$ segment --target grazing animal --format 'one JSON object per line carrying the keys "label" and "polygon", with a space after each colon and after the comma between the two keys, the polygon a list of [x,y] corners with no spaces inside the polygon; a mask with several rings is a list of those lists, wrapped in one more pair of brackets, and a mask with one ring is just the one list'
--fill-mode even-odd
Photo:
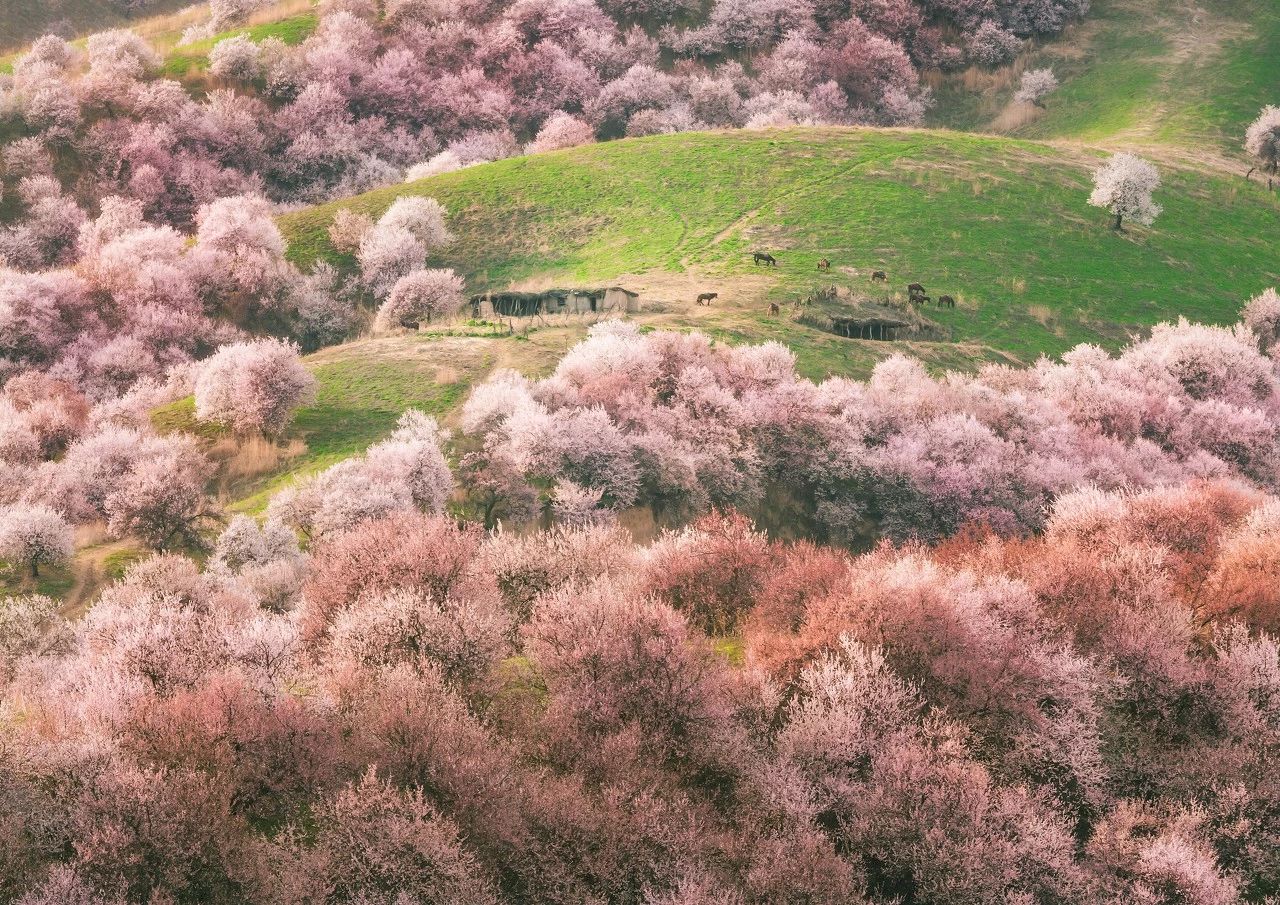
{"label": "grazing animal", "polygon": [[756,264],[764,263],[768,266],[777,266],[777,260],[770,254],[762,252],[753,252],[753,263]]}
{"label": "grazing animal", "polygon": [[931,302],[932,298],[930,296],[917,294],[911,296],[911,302],[918,304],[926,304]]}
{"label": "grazing animal", "polygon": [[881,270],[872,271],[871,277],[871,281],[878,281],[887,282],[887,275],[885,271]]}
{"label": "grazing animal", "polygon": [[910,295],[922,295],[925,293],[925,289],[922,284],[916,283],[910,283],[907,288]]}
{"label": "grazing animal", "polygon": [[830,267],[830,261],[824,257],[818,261],[817,267],[819,271],[829,271]]}
{"label": "grazing animal", "polygon": [[769,313],[776,316],[780,314],[780,306],[776,303],[771,303],[770,306]]}
{"label": "grazing animal", "polygon": [[711,301],[718,297],[718,293],[712,292],[708,292],[706,293],[702,293],[697,296],[696,303],[698,305],[705,305],[709,306]]}
{"label": "grazing animal", "polygon": [[955,308],[956,304],[955,299],[949,295],[941,295],[938,299],[938,303],[939,307],[946,307]]}

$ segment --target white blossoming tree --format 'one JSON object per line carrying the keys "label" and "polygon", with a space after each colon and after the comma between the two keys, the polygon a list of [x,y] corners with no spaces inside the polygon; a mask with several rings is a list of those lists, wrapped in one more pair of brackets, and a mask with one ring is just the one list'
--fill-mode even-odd
{"label": "white blossoming tree", "polygon": [[1051,68],[1041,68],[1043,69],[1028,70],[1023,73],[1019,88],[1014,96],[1015,101],[1032,104],[1040,108],[1044,108],[1043,98],[1057,89],[1059,83]]}
{"label": "white blossoming tree", "polygon": [[1268,185],[1269,189],[1280,164],[1280,107],[1267,105],[1246,130],[1244,148],[1254,161],[1254,165],[1247,175],[1247,179],[1257,168],[1268,174]]}
{"label": "white blossoming tree", "polygon": [[1088,200],[1089,205],[1106,208],[1114,216],[1113,229],[1120,230],[1125,218],[1149,227],[1163,210],[1151,197],[1160,183],[1159,172],[1153,164],[1135,155],[1122,152],[1116,154],[1094,173],[1094,189]]}
{"label": "white blossoming tree", "polygon": [[73,552],[73,530],[64,517],[50,507],[42,505],[16,505],[0,513],[0,556],[16,566],[20,564],[28,569],[32,578],[39,577],[40,565],[63,563]]}

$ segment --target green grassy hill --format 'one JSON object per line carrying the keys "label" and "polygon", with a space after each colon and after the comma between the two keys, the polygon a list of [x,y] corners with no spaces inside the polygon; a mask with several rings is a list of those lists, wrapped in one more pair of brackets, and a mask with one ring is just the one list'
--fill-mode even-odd
{"label": "green grassy hill", "polygon": [[[995,72],[972,71],[947,77],[937,83],[939,102],[930,117],[934,125],[1038,138],[1072,139],[1159,148],[1175,148],[1187,155],[1239,157],[1244,128],[1265,103],[1280,103],[1280,0],[1094,0],[1089,16],[1058,39],[1028,51],[1008,67]],[[1042,110],[1009,102],[1023,69],[1051,66],[1063,84]]]}
{"label": "green grassy hill", "polygon": [[[1280,280],[1274,237],[1280,227],[1280,198],[1237,177],[1166,166],[1159,199],[1166,211],[1153,228],[1112,233],[1104,211],[1086,206],[1090,171],[1101,157],[1095,152],[949,131],[827,129],[685,134],[622,141],[503,161],[371,193],[281,218],[293,255],[302,264],[323,256],[345,265],[328,243],[326,228],[340,206],[378,214],[399,194],[433,195],[447,206],[458,238],[441,259],[461,271],[474,291],[518,285],[622,283],[684,314],[686,320],[762,338],[778,334],[767,303],[796,301],[826,282],[846,285],[858,293],[883,293],[867,281],[871,269],[888,270],[890,288],[900,293],[913,280],[960,300],[957,309],[928,311],[955,343],[976,345],[1027,362],[1086,341],[1119,346],[1131,332],[1178,315],[1209,322],[1231,322],[1243,300]],[[720,309],[692,311],[692,298],[699,291],[721,292]],[[777,270],[752,265],[752,249],[772,250],[781,262]],[[850,366],[835,360],[807,362],[811,371],[844,371]],[[825,255],[834,265],[831,276],[817,274],[816,262]],[[943,343],[933,353],[948,359]]]}

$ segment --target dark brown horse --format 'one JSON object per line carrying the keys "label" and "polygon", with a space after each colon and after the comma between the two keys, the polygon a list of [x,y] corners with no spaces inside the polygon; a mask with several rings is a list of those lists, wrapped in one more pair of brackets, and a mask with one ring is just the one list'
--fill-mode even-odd
{"label": "dark brown horse", "polygon": [[938,303],[939,307],[946,307],[955,308],[956,304],[955,299],[949,295],[941,295],[938,299]]}
{"label": "dark brown horse", "polygon": [[770,315],[776,316],[780,314],[780,306],[776,303],[771,303],[769,311]]}
{"label": "dark brown horse", "polygon": [[911,295],[922,295],[925,293],[925,289],[921,283],[912,283],[907,286],[908,293]]}
{"label": "dark brown horse", "polygon": [[708,292],[699,294],[696,299],[696,305],[705,305],[709,306],[711,301],[718,297],[718,293],[712,292]]}
{"label": "dark brown horse", "polygon": [[829,260],[824,257],[819,260],[816,268],[820,271],[829,271],[831,266]]}
{"label": "dark brown horse", "polygon": [[881,270],[877,270],[872,272],[870,279],[874,282],[876,281],[887,282],[887,275],[885,271]]}
{"label": "dark brown horse", "polygon": [[753,253],[753,263],[758,264],[763,263],[767,266],[777,266],[777,261],[771,254],[757,251]]}

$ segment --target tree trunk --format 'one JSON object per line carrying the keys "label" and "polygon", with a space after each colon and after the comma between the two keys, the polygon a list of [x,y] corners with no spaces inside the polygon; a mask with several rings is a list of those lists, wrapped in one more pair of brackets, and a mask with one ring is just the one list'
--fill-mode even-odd
{"label": "tree trunk", "polygon": [[31,577],[34,579],[39,577],[39,573],[38,568],[39,563],[38,560],[33,558],[30,562],[31,570]]}
{"label": "tree trunk", "polygon": [[1112,226],[1113,230],[1117,231],[1121,230],[1122,220],[1122,213],[1116,213],[1114,222]]}

